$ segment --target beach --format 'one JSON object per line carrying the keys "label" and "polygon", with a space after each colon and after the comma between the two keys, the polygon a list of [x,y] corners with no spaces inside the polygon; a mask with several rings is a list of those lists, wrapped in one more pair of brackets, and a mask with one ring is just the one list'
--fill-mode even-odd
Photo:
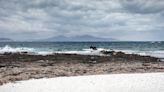
{"label": "beach", "polygon": [[0,0],[0,92],[164,92],[164,29],[164,0]]}
{"label": "beach", "polygon": [[50,78],[68,76],[66,77],[75,76],[94,75],[111,74],[115,74],[136,73],[143,73],[160,72],[164,72],[164,62],[157,58],[148,56],[142,56],[134,54],[126,54],[122,52],[118,52],[115,54],[101,56],[93,55],[89,55],[69,54],[59,54],[59,53],[48,55],[30,55],[25,52],[23,53],[5,53],[0,55],[0,85],[2,85],[6,83],[19,81],[22,80],[36,79],[45,78]]}
{"label": "beach", "polygon": [[117,74],[99,75],[85,76],[67,77],[53,78],[33,79],[25,81],[21,81],[14,83],[9,83],[5,85],[0,86],[0,92],[163,92],[164,88],[164,82],[163,84],[164,78],[164,73],[148,73],[140,74],[142,73],[138,73],[136,74]]}

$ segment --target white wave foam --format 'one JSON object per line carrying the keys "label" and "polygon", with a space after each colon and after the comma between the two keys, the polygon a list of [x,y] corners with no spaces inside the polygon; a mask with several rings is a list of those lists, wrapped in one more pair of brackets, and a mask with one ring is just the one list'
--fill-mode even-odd
{"label": "white wave foam", "polygon": [[93,50],[91,49],[85,49],[81,51],[51,51],[43,50],[39,50],[39,47],[37,50],[33,48],[23,47],[12,47],[8,45],[7,45],[3,47],[0,47],[0,53],[2,54],[6,52],[14,53],[21,52],[28,52],[28,54],[37,55],[49,55],[55,53],[60,53],[71,54],[75,54],[90,55],[99,55],[100,53],[99,52],[104,49]]}
{"label": "white wave foam", "polygon": [[15,48],[8,45],[5,46],[0,48],[0,53],[2,54],[7,52],[12,53],[20,53],[18,52],[22,53],[20,52],[26,52],[31,55],[46,55],[53,54],[53,51],[43,51],[37,50],[33,48],[23,47],[15,47]]}
{"label": "white wave foam", "polygon": [[[120,52],[120,51],[125,53],[128,54],[137,54],[143,56],[150,56],[160,58],[164,58],[164,51],[144,51],[130,50],[115,50],[113,51],[119,52]],[[83,49],[83,51],[63,51],[57,52],[55,53],[59,53],[74,54],[89,55],[101,55],[99,56],[104,55],[100,52],[104,50],[107,51],[112,51],[109,49],[101,49],[101,48],[97,50],[87,49]]]}
{"label": "white wave foam", "polygon": [[[39,50],[39,47],[37,50],[33,48],[23,47],[12,47],[8,45],[7,45],[3,47],[0,47],[0,53],[2,54],[6,52],[16,53],[19,52],[28,52],[28,54],[37,55],[49,55],[55,53],[59,53],[70,54],[74,54],[89,55],[104,55],[100,52],[104,50],[107,51],[112,51],[109,49],[99,48],[96,50],[88,49],[84,49],[80,51],[52,51],[48,50],[50,51],[44,50]],[[136,54],[144,56],[151,56],[159,58],[164,58],[164,50],[158,51],[141,51],[137,50],[139,51],[135,50],[115,50],[113,51],[119,52],[119,51],[123,52],[127,54]]]}
{"label": "white wave foam", "polygon": [[59,53],[70,54],[74,54],[87,55],[98,55],[99,53],[88,50],[89,51],[60,51],[55,53]]}
{"label": "white wave foam", "polygon": [[52,52],[48,51],[39,51],[35,53],[38,55],[50,55],[54,53],[52,50]]}
{"label": "white wave foam", "polygon": [[0,49],[0,53],[11,52],[11,53],[22,52],[32,52],[36,49],[24,47],[17,47],[15,48],[8,45],[4,46],[6,47],[1,47]]}
{"label": "white wave foam", "polygon": [[67,51],[55,52],[58,53],[62,53],[71,54],[75,54],[88,55],[104,55],[100,52],[104,50],[107,51],[111,51],[108,49],[98,48],[97,50],[89,49],[84,49],[81,51]]}
{"label": "white wave foam", "polygon": [[147,55],[152,56],[160,58],[164,58],[164,51],[149,51],[144,53]]}
{"label": "white wave foam", "polygon": [[159,58],[164,58],[164,50],[162,51],[145,51],[131,50],[114,50],[118,52],[120,51],[123,52],[127,54],[136,54],[144,56],[151,56]]}

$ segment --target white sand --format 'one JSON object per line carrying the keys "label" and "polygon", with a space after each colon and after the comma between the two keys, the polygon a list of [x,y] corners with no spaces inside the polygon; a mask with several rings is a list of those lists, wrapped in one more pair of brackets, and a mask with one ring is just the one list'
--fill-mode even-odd
{"label": "white sand", "polygon": [[18,82],[16,83],[9,83],[2,86],[0,86],[0,92],[164,92],[164,73],[147,73],[145,74],[122,74],[104,75],[87,76],[73,77],[62,77],[58,78],[42,79],[31,80]]}

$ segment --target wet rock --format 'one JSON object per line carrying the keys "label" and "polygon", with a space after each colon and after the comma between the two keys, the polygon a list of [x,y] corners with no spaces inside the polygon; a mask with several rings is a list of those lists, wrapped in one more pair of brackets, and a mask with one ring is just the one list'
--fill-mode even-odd
{"label": "wet rock", "polygon": [[2,55],[12,55],[12,52],[6,52]]}
{"label": "wet rock", "polygon": [[151,65],[147,63],[143,63],[142,66],[149,66]]}
{"label": "wet rock", "polygon": [[89,63],[93,63],[93,64],[97,63],[96,59],[98,59],[96,57],[92,56],[91,55]]}
{"label": "wet rock", "polygon": [[101,53],[107,55],[113,55],[114,53],[114,51],[112,51],[102,50]]}
{"label": "wet rock", "polygon": [[[39,55],[31,55],[16,53],[12,54],[8,54],[0,56],[0,85],[7,82],[15,82],[13,81],[28,79],[33,78],[54,77],[62,76],[83,75],[101,74],[110,73],[115,73],[144,72],[156,72],[163,71],[164,73],[164,62],[162,62],[158,61],[158,58],[156,58],[148,56],[143,56],[132,54],[126,54],[122,52],[109,52],[113,55],[107,56],[109,55],[101,56],[84,55],[68,54],[56,54],[43,56]],[[108,51],[104,53],[109,54]]]}
{"label": "wet rock", "polygon": [[19,54],[28,54],[28,52],[26,51],[22,52]]}

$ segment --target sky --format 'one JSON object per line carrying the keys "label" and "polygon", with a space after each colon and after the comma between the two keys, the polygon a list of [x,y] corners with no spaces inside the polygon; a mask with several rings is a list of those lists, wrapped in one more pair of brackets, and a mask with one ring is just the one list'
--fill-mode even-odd
{"label": "sky", "polygon": [[0,38],[4,37],[11,38],[15,40],[30,40],[43,39],[55,36],[63,35],[65,36],[93,35],[92,36],[108,38],[116,38],[114,39],[129,41],[127,40],[134,41],[164,41],[164,0],[0,0]]}

